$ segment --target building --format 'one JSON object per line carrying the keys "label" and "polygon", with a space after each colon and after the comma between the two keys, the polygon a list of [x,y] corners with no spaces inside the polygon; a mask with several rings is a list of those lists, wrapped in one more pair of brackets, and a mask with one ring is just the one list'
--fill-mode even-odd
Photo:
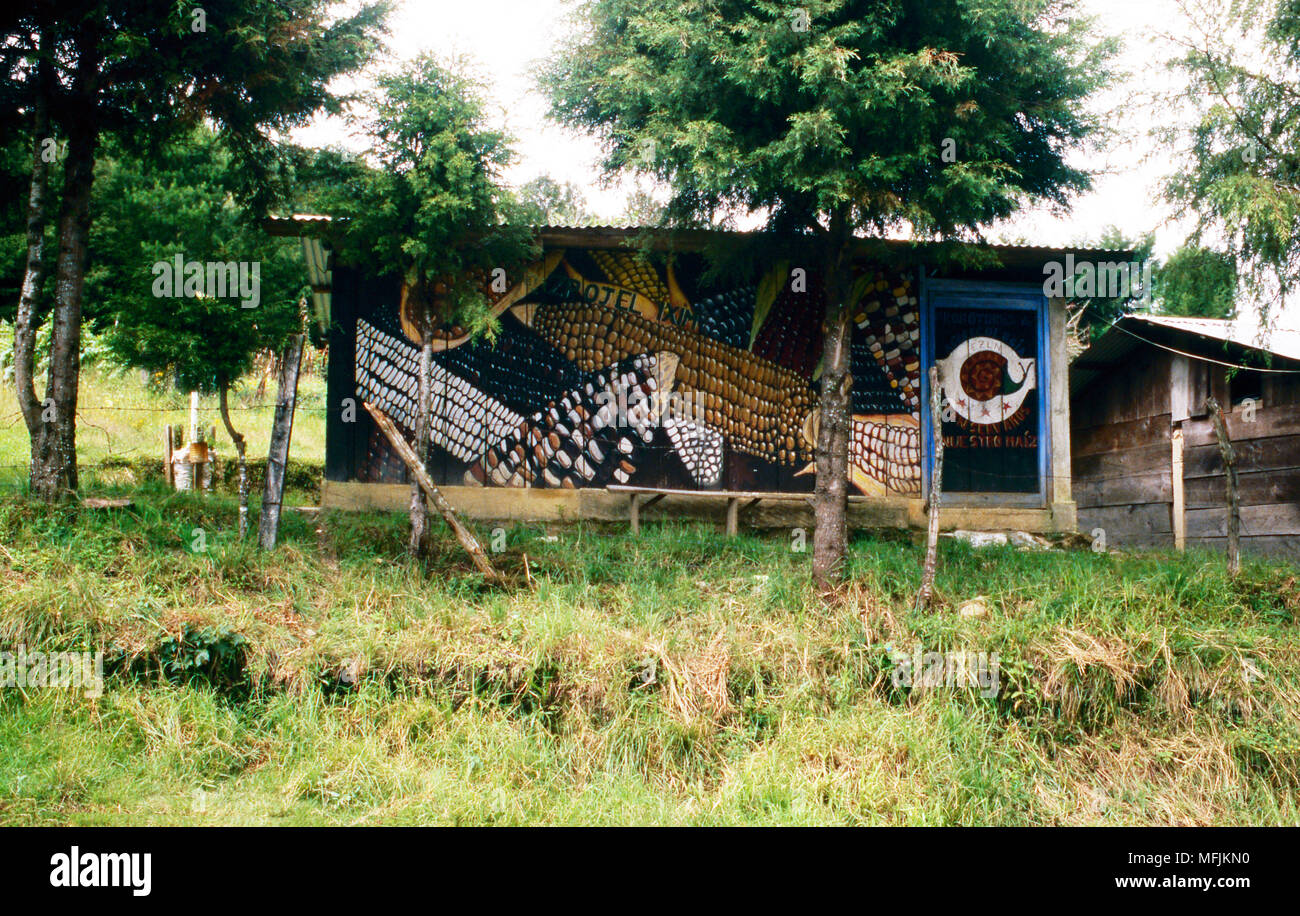
{"label": "building", "polygon": [[1132,315],[1119,320],[1077,358],[1070,367],[1073,474],[1080,530],[1116,547],[1182,548],[1193,545],[1223,550],[1227,532],[1225,470],[1206,405],[1209,395],[1220,401],[1238,462],[1241,551],[1300,559],[1300,345],[1281,335],[1267,348],[1254,344],[1228,321]]}
{"label": "building", "polygon": [[[431,474],[453,506],[474,518],[627,518],[628,500],[609,486],[653,487],[671,490],[811,494],[823,306],[819,272],[778,256],[726,271],[710,271],[707,253],[743,245],[751,236],[713,232],[548,227],[538,230],[543,253],[535,265],[489,292],[503,328],[495,344],[467,338],[462,328],[443,328],[434,345]],[[853,524],[921,526],[931,470],[927,372],[937,362],[945,390],[944,527],[1061,532],[1076,528],[1071,493],[1064,301],[1044,295],[1044,277],[1064,263],[1065,251],[1030,247],[864,242],[855,262],[851,466]],[[405,508],[409,499],[405,470],[357,401],[371,401],[409,434],[415,420],[417,347],[398,278],[328,259],[328,219],[271,220],[270,232],[303,236],[313,270],[316,314],[329,333],[329,412],[324,506]],[[787,524],[802,500],[754,506],[746,524]],[[675,493],[659,506],[662,512],[708,511],[703,501]],[[1076,260],[1123,261],[1129,253],[1072,250]]]}

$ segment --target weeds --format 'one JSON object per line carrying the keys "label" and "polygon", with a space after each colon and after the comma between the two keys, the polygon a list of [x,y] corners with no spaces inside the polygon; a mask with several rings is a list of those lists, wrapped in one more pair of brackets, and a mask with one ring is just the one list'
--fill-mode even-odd
{"label": "weeds", "polygon": [[[811,823],[815,824],[1294,823],[1300,819],[1300,643],[1296,570],[1253,562],[1233,581],[1215,556],[1137,556],[943,545],[933,613],[912,614],[920,551],[899,537],[855,539],[846,586],[824,600],[811,594],[806,555],[792,553],[782,534],[725,540],[700,525],[649,525],[638,539],[618,527],[518,525],[508,531],[501,567],[519,572],[509,590],[484,590],[452,545],[419,562],[406,556],[404,519],[382,514],[285,515],[279,550],[265,555],[234,538],[234,501],[142,488],[129,510],[71,512],[13,499],[0,504],[0,648],[107,652],[108,689],[96,700],[54,690],[0,690],[0,821],[7,823]],[[918,690],[894,683],[891,652],[998,653],[997,696],[958,686]],[[956,607],[982,595],[988,614],[963,618]],[[205,529],[204,550],[192,549],[192,529]]]}

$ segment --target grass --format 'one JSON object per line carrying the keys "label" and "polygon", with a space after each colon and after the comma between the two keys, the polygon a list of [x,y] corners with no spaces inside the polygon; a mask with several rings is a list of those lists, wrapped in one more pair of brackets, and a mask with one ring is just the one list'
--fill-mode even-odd
{"label": "grass", "polygon": [[[134,485],[151,476],[161,476],[162,429],[168,423],[189,429],[189,395],[158,383],[143,384],[137,372],[122,373],[103,369],[88,369],[82,372],[78,400],[77,453],[82,481],[93,487],[117,484]],[[292,437],[292,458],[297,462],[314,468],[323,465],[325,430],[325,385],[322,359],[314,371],[305,371],[300,375],[299,400]],[[21,486],[26,480],[30,450],[27,430],[20,413],[12,384],[0,384],[0,494]],[[257,378],[245,378],[231,398],[232,421],[247,440],[249,461],[266,457],[275,406],[276,384],[272,377],[262,398],[257,398]],[[200,398],[200,425],[205,431],[215,425],[219,460],[233,465],[235,453],[221,421],[215,396]]]}
{"label": "grass", "polygon": [[[48,508],[22,495],[28,442],[10,388],[0,388],[0,466],[0,526],[0,650],[106,652],[107,689],[95,699],[73,689],[0,689],[0,824],[1300,824],[1300,570],[1251,560],[1234,580],[1218,555],[1104,554],[943,545],[933,613],[911,613],[922,553],[903,536],[855,539],[845,587],[831,597],[812,594],[807,560],[783,534],[722,539],[709,527],[653,523],[636,539],[621,526],[513,526],[496,561],[509,574],[508,588],[486,588],[446,531],[433,555],[418,562],[405,555],[406,521],[398,515],[285,513],[279,549],[267,555],[238,540],[229,486],[207,496],[168,492],[157,459],[160,425],[187,422],[186,397],[141,385],[136,376],[84,373],[78,439],[84,492],[133,497],[129,509]],[[998,653],[997,695],[964,686],[912,687],[898,676],[901,659],[914,651]],[[302,410],[295,421],[290,502],[311,502],[323,454],[324,412]],[[248,381],[235,399],[252,456],[265,455],[274,393],[259,404]],[[323,382],[305,374],[301,402],[323,403]],[[978,597],[988,612],[964,617],[957,608]],[[212,403],[204,402],[204,426],[219,422]]]}
{"label": "grass", "polygon": [[[1252,560],[1234,581],[1217,555],[1131,555],[943,545],[933,613],[911,613],[922,551],[902,538],[858,538],[852,545],[848,584],[824,600],[811,592],[808,555],[792,553],[788,537],[749,535],[730,541],[699,525],[648,525],[640,538],[595,525],[511,527],[500,562],[510,586],[487,589],[445,531],[433,556],[417,562],[404,555],[405,520],[386,514],[286,514],[281,546],[268,556],[235,539],[232,499],[194,496],[143,484],[130,510],[53,509],[15,497],[0,504],[0,647],[106,651],[107,690],[94,700],[68,689],[0,689],[0,824],[1295,824],[1300,822],[1300,572]],[[971,688],[896,686],[897,657],[913,650],[998,652],[999,692],[988,698]],[[962,617],[957,607],[980,596],[988,613]]]}

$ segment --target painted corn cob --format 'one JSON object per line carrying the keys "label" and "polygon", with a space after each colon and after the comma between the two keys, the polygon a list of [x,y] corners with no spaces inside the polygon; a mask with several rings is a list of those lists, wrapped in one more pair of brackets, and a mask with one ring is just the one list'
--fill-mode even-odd
{"label": "painted corn cob", "polygon": [[625,311],[584,304],[522,304],[511,309],[520,320],[534,328],[545,340],[586,371],[596,371],[639,353],[666,351],[678,354],[680,362],[676,375],[678,390],[695,405],[699,420],[723,435],[735,450],[793,467],[811,459],[811,449],[798,435],[802,424],[814,407],[813,393],[807,382],[796,373],[746,351]]}

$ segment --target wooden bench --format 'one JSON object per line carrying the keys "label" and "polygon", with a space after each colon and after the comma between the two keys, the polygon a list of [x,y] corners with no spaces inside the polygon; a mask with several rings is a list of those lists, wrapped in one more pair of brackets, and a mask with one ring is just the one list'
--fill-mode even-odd
{"label": "wooden bench", "polygon": [[[726,536],[735,536],[738,532],[739,514],[742,508],[748,509],[762,501],[803,502],[813,505],[813,494],[807,493],[696,490],[608,485],[608,491],[627,494],[629,498],[629,517],[632,534],[640,532],[640,510],[651,506],[668,496],[678,496],[717,501],[725,500],[727,504],[726,521]],[[869,498],[861,496],[849,496],[849,502],[865,502]]]}

